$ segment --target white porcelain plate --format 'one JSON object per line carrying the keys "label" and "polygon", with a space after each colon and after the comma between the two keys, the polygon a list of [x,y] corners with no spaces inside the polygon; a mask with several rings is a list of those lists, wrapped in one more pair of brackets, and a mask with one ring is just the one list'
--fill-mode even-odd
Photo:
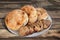
{"label": "white porcelain plate", "polygon": [[[50,28],[52,24],[52,20],[50,16],[47,16],[49,17],[45,20],[50,20],[51,22],[50,26],[46,29],[42,30],[43,31],[38,32],[25,36],[23,37],[35,37],[39,35],[41,35],[47,32]],[[14,31],[8,28],[9,31],[17,36],[19,36],[18,32],[16,31]]]}

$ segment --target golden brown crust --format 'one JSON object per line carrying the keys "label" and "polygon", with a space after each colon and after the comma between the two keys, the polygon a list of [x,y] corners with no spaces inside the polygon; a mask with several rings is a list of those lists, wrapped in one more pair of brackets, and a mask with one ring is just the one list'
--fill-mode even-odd
{"label": "golden brown crust", "polygon": [[20,36],[24,36],[29,34],[29,30],[27,26],[24,26],[19,29],[19,34]]}
{"label": "golden brown crust", "polygon": [[43,24],[44,29],[45,28],[48,28],[49,27],[51,23],[50,20],[42,20]]}
{"label": "golden brown crust", "polygon": [[41,20],[39,23],[39,21],[35,23],[34,22],[33,27],[36,32],[40,32],[39,31],[43,30],[43,24]]}
{"label": "golden brown crust", "polygon": [[28,26],[29,30],[29,33],[33,33],[34,31],[34,30],[32,26]]}
{"label": "golden brown crust", "polygon": [[13,30],[18,30],[22,25],[26,25],[28,21],[28,17],[26,13],[24,11],[17,9],[15,10],[14,10],[8,13],[8,14],[5,19],[5,23],[7,27]]}
{"label": "golden brown crust", "polygon": [[19,33],[21,36],[25,36],[36,32],[42,31],[44,29],[48,28],[50,24],[50,21],[48,20],[41,20],[39,21],[38,21],[35,23],[24,26],[19,29]]}
{"label": "golden brown crust", "polygon": [[26,5],[21,8],[21,9],[27,13],[28,14],[30,14],[36,10],[32,5]]}
{"label": "golden brown crust", "polygon": [[34,23],[37,19],[37,14],[36,10],[33,6],[29,5],[25,5],[27,6],[24,6],[20,9],[24,11],[28,14],[29,19],[29,23]]}
{"label": "golden brown crust", "polygon": [[41,8],[36,8],[38,16],[38,20],[46,19],[48,16],[47,11],[45,9]]}

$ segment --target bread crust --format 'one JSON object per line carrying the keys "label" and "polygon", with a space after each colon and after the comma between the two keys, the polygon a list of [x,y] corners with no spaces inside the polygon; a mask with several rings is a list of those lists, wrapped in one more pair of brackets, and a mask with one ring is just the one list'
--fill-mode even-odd
{"label": "bread crust", "polygon": [[48,16],[47,11],[45,9],[41,8],[36,8],[38,16],[38,20],[46,19]]}
{"label": "bread crust", "polygon": [[27,26],[24,26],[20,28],[19,31],[19,35],[21,36],[25,36],[29,34],[29,30]]}
{"label": "bread crust", "polygon": [[28,17],[26,13],[24,11],[17,9],[15,10],[14,10],[8,13],[5,19],[5,23],[7,27],[13,30],[17,30],[22,26],[26,25],[28,21]]}
{"label": "bread crust", "polygon": [[22,7],[21,10],[25,11],[28,15],[29,19],[29,23],[33,23],[36,22],[37,18],[37,12],[35,8],[33,6],[29,5],[26,5]]}

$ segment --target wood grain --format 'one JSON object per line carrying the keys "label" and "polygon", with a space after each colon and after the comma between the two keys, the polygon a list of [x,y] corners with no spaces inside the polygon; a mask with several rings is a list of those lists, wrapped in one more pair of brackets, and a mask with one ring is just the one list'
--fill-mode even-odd
{"label": "wood grain", "polygon": [[[55,36],[60,38],[60,32],[59,34],[60,31],[58,30],[49,30],[49,31],[42,35],[38,36],[39,37],[50,37]],[[18,37],[20,36],[17,36],[11,33],[5,29],[0,29],[0,38],[7,38],[12,37],[10,38]]]}
{"label": "wood grain", "polygon": [[[6,26],[4,24],[4,19],[5,17],[8,13],[9,12],[12,10],[19,8],[21,8],[21,6],[29,4],[34,6],[37,7],[45,7],[53,4],[50,3],[46,0],[32,0],[32,3],[31,1],[29,2],[3,2],[5,1],[1,2],[0,0],[0,38],[8,38],[10,38],[6,40],[12,39],[10,40],[14,39],[12,40],[16,39],[14,40],[21,40],[19,39],[23,40],[27,40],[25,39],[30,40],[30,39],[33,40],[41,40],[39,39],[46,40],[60,40],[60,10],[56,10],[52,11],[47,10],[48,14],[52,17],[53,23],[52,21],[52,26],[49,31],[42,35],[36,36],[38,37],[29,38],[25,38],[17,36],[11,33],[7,30],[6,31]],[[60,7],[59,6],[59,8],[60,8]],[[6,39],[3,39],[4,40]],[[0,40],[1,40],[1,39],[0,39]]]}
{"label": "wood grain", "polygon": [[30,1],[28,2],[0,2],[0,8],[19,8],[19,6],[25,5],[29,4],[28,5],[30,4],[34,6],[35,3],[35,7],[43,7],[49,5],[53,5],[51,4],[50,3],[46,1],[42,1],[42,4],[41,1]]}
{"label": "wood grain", "polygon": [[12,4],[17,3],[15,4],[24,3],[31,3],[31,1],[0,1],[0,4],[5,4],[3,3],[8,4]]}
{"label": "wood grain", "polygon": [[60,18],[60,10],[58,11],[48,11],[48,14],[53,18]]}
{"label": "wood grain", "polygon": [[5,29],[0,29],[0,38],[2,37],[6,37],[5,38],[16,36],[14,34],[10,33]]}

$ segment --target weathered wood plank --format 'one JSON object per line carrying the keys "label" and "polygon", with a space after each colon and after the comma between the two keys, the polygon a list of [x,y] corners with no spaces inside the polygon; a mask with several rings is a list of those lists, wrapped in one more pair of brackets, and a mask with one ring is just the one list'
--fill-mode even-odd
{"label": "weathered wood plank", "polygon": [[58,30],[59,31],[55,30],[49,30],[48,32],[40,36],[47,37],[53,37],[51,36],[59,37],[60,39],[60,32],[59,34],[60,31]]}
{"label": "weathered wood plank", "polygon": [[[60,30],[49,30],[49,31],[42,35],[38,36],[39,37],[53,37],[51,36],[59,37],[60,39]],[[19,37],[9,32],[5,29],[0,29],[0,38],[6,38],[13,37],[11,38]]]}
{"label": "weathered wood plank", "polygon": [[13,3],[8,4],[4,3],[6,4],[0,4],[0,9],[3,8],[1,9],[5,8],[9,8],[14,9],[15,8],[19,8],[24,5],[33,5],[33,3],[28,3],[16,4],[18,3],[14,4],[15,3],[11,4]]}
{"label": "weathered wood plank", "polygon": [[[33,0],[31,1],[26,2],[28,1],[24,1],[20,2],[22,1],[14,2],[7,2],[9,1],[5,2],[4,1],[2,2],[1,0],[0,4],[0,8],[18,8],[19,6],[20,5],[20,6],[24,4],[25,5],[29,4],[27,5],[31,4],[32,6],[34,4],[38,7],[44,7],[42,6],[53,5],[49,3],[50,2],[44,1],[39,0],[41,1],[37,0],[39,1],[34,0],[36,1]],[[20,3],[21,3],[22,4],[20,4]],[[13,5],[12,6],[12,4],[13,4]],[[16,5],[17,5],[17,6],[16,7]]]}
{"label": "weathered wood plank", "polygon": [[0,4],[0,8],[18,8],[22,5],[19,4]]}
{"label": "weathered wood plank", "polygon": [[60,18],[52,18],[52,24],[60,24]]}
{"label": "weathered wood plank", "polygon": [[6,38],[10,37],[17,36],[9,32],[5,29],[0,29],[0,38],[3,37],[8,37]]}
{"label": "weathered wood plank", "polygon": [[55,10],[57,11],[48,11],[48,14],[53,18],[60,18],[60,9],[59,11]]}
{"label": "weathered wood plank", "polygon": [[0,1],[0,4],[5,4],[3,3],[8,4],[8,3],[11,4],[17,3],[15,4],[24,3],[31,3],[31,1]]}
{"label": "weathered wood plank", "polygon": [[43,38],[45,37],[37,37],[39,38],[35,37],[30,38],[29,36],[29,38],[23,37],[24,38],[18,37],[14,37],[16,38],[0,38],[0,40],[60,40],[60,38],[56,37],[49,37]]}

